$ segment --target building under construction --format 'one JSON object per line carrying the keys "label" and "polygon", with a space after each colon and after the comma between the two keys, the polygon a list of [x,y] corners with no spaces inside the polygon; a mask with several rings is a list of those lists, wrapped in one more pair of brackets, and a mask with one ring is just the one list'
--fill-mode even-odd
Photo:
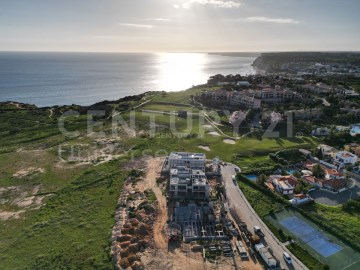
{"label": "building under construction", "polygon": [[185,242],[197,240],[222,240],[229,238],[225,235],[224,230],[219,218],[214,213],[213,203],[209,202],[210,186],[205,173],[206,158],[205,154],[197,153],[171,153],[168,159],[169,175],[169,185],[168,192],[172,207],[167,231],[169,239],[179,239],[180,233],[182,238]]}

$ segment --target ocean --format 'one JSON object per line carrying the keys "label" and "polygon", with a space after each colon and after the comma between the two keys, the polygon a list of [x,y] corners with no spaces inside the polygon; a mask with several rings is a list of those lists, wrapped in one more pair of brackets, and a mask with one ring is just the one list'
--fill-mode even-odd
{"label": "ocean", "polygon": [[138,54],[116,53],[45,53],[23,52],[0,52],[0,101],[13,101],[34,104],[40,107],[71,104],[88,105],[105,100],[115,100],[126,96],[139,94],[148,91],[176,91],[188,89],[194,85],[204,84],[210,76],[218,74],[226,75],[231,74],[254,74],[255,70],[251,66],[256,56],[235,56],[201,53],[170,53]]}

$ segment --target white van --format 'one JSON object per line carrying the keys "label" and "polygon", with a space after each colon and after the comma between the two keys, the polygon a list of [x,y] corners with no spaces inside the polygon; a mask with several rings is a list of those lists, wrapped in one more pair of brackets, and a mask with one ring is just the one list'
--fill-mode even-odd
{"label": "white van", "polygon": [[292,264],[292,260],[288,253],[286,252],[284,252],[283,255],[283,257],[287,264]]}

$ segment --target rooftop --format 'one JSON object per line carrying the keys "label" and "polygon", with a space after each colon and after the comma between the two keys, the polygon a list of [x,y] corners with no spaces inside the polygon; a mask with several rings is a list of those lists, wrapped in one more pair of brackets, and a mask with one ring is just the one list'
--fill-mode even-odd
{"label": "rooftop", "polygon": [[206,157],[204,153],[197,153],[179,152],[171,152],[169,158],[172,159],[189,159],[206,160]]}

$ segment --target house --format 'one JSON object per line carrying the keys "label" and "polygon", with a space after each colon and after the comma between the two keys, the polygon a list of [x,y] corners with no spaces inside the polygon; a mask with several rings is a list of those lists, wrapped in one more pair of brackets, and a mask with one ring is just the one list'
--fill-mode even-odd
{"label": "house", "polygon": [[337,179],[329,180],[324,180],[323,183],[323,188],[324,188],[337,192],[341,191],[342,189],[346,188],[347,182],[345,178],[341,178]]}
{"label": "house", "polygon": [[355,136],[360,134],[360,124],[354,124],[356,125],[352,125],[350,132],[351,135],[354,136]]}
{"label": "house", "polygon": [[294,188],[298,183],[297,179],[292,175],[288,175],[284,176],[280,175],[271,175],[269,178],[269,180],[278,192],[285,195],[286,194],[293,194]]}
{"label": "house", "polygon": [[256,91],[256,97],[260,99],[264,102],[271,103],[278,103],[283,102],[289,100],[300,100],[302,99],[302,95],[294,91],[283,89],[282,89],[278,86],[274,88],[276,89],[269,88],[265,88],[261,90]]}
{"label": "house", "polygon": [[358,97],[359,95],[359,93],[352,89],[346,89],[341,87],[336,89],[338,93],[347,97]]}
{"label": "house", "polygon": [[334,157],[338,151],[337,149],[328,145],[322,144],[320,144],[317,148],[321,150],[323,155],[325,156],[329,156]]}
{"label": "house", "polygon": [[274,111],[270,112],[271,111],[266,111],[264,112],[263,112],[261,117],[262,121],[268,124],[275,123],[277,123],[283,120],[282,114]]}
{"label": "house", "polygon": [[336,131],[341,132],[349,131],[350,129],[350,127],[348,126],[337,126],[335,127]]}
{"label": "house", "polygon": [[289,113],[293,113],[294,119],[299,120],[309,119],[313,119],[321,117],[323,114],[323,112],[321,108],[314,108],[312,109],[302,109],[289,111]]}
{"label": "house", "polygon": [[253,109],[257,109],[261,108],[261,100],[256,98],[250,93],[234,93],[230,102],[231,105],[241,105],[249,109],[251,108]]}
{"label": "house", "polygon": [[356,155],[351,153],[347,151],[341,151],[337,153],[334,159],[334,163],[338,168],[342,168],[346,166],[344,165],[353,165],[357,162],[358,158]]}
{"label": "house", "polygon": [[299,152],[306,157],[310,157],[311,155],[311,151],[310,151],[306,149],[299,149]]}
{"label": "house", "polygon": [[350,151],[354,153],[355,155],[360,156],[360,145],[356,143],[350,143],[352,144],[345,145],[344,148],[346,151]]}
{"label": "house", "polygon": [[304,175],[303,174],[302,179],[305,181],[310,185],[316,187],[322,187],[322,180],[315,177],[311,175]]}
{"label": "house", "polygon": [[312,129],[311,135],[314,136],[328,136],[330,132],[330,129],[329,129],[325,127],[320,127],[318,128],[317,128],[313,130]]}
{"label": "house", "polygon": [[238,84],[236,85],[243,87],[250,87],[251,85],[252,84],[247,81],[240,81],[236,83]]}
{"label": "house", "polygon": [[323,177],[327,180],[343,178],[343,175],[337,170],[332,168],[328,168],[324,166],[321,166],[321,167],[323,170],[325,174],[325,177]]}
{"label": "house", "polygon": [[238,124],[236,123],[240,124],[245,120],[249,112],[250,111],[242,111],[241,110],[233,112],[229,119],[229,123],[232,124]]}
{"label": "house", "polygon": [[316,84],[316,87],[314,87],[314,92],[318,94],[325,93],[333,92],[334,90],[334,88],[333,87],[321,82]]}
{"label": "house", "polygon": [[309,195],[305,194],[295,194],[293,197],[293,199],[289,200],[289,202],[296,206],[297,205],[305,204],[311,201],[312,201],[312,199]]}

